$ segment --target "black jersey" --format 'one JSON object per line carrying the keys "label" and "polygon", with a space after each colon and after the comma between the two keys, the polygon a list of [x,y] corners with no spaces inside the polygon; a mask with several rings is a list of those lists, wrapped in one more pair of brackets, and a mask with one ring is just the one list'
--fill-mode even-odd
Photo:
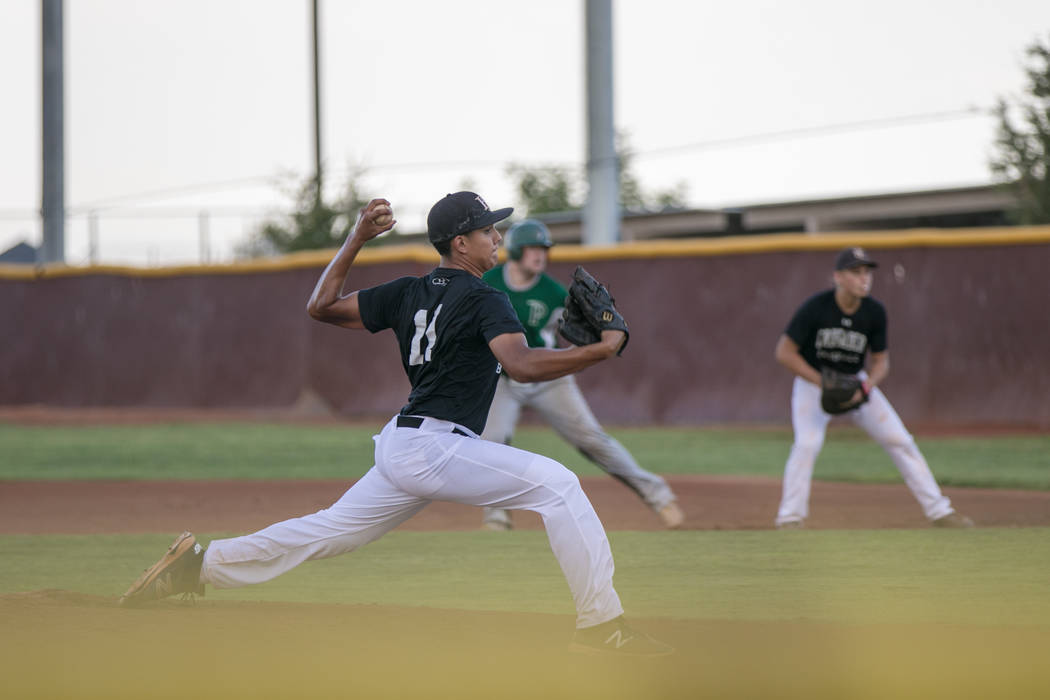
{"label": "black jersey", "polygon": [[818,292],[804,302],[794,315],[784,333],[798,345],[802,356],[810,365],[819,371],[823,367],[827,366],[843,372],[855,373],[864,368],[865,354],[869,351],[875,353],[885,351],[887,347],[887,318],[885,310],[881,303],[869,297],[862,298],[860,306],[852,316],[843,312],[834,299],[835,289]]}
{"label": "black jersey", "polygon": [[424,277],[405,277],[359,292],[358,300],[363,326],[374,333],[390,327],[396,333],[405,370],[412,387],[408,401],[400,414],[426,416],[458,423],[479,434],[483,431],[501,368],[488,346],[490,339],[508,332],[524,331],[506,295],[464,270],[437,268]]}

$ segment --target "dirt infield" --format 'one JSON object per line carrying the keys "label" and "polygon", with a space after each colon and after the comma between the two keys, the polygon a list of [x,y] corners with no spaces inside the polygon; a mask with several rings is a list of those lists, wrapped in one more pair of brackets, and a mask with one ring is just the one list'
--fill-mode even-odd
{"label": "dirt infield", "polygon": [[[159,482],[22,481],[0,482],[0,534],[177,532],[182,530],[238,532],[255,530],[277,521],[313,512],[334,502],[352,482],[339,480],[291,481],[215,481]],[[685,530],[771,529],[780,494],[780,479],[752,477],[667,476],[687,516]],[[347,420],[304,410],[63,408],[31,406],[0,406],[0,421],[31,425],[103,425],[234,421],[345,425]],[[806,526],[813,529],[923,528],[927,522],[903,483],[884,485],[813,482],[810,515]],[[1050,526],[1050,492],[996,489],[944,488],[958,510],[971,516],[981,526],[1009,527]],[[609,477],[582,477],[583,486],[608,530],[656,530],[662,526],[631,492]],[[435,502],[400,528],[404,530],[468,530],[477,528],[480,516],[477,508]],[[994,435],[1042,432],[1034,427],[971,425],[959,427],[927,426],[918,432],[934,435]],[[540,529],[539,517],[526,511],[514,514],[515,528]]]}
{"label": "dirt infield", "polygon": [[[226,481],[168,482],[127,481],[107,482],[13,481],[0,483],[0,534],[179,532],[185,528],[200,532],[249,532],[277,521],[317,511],[335,501],[351,482],[336,480],[317,481]],[[770,529],[780,495],[780,481],[775,479],[698,476],[668,477],[687,516],[685,529]],[[814,482],[808,526],[815,529],[913,528],[927,525],[917,504],[903,484],[872,485]],[[981,526],[1050,526],[1050,492],[951,488],[944,489],[959,510],[968,514]],[[581,482],[608,530],[660,530],[660,521],[627,489],[609,477],[585,477]],[[400,528],[406,530],[470,530],[479,527],[480,510],[468,506],[435,502]],[[515,527],[536,530],[542,525],[535,513],[514,513]]]}

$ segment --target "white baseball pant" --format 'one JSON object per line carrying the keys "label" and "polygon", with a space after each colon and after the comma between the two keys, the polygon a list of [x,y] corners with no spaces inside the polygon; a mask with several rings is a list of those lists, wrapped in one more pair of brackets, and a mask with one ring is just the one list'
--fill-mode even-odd
{"label": "white baseball pant", "polygon": [[[527,406],[534,408],[554,429],[563,439],[570,443],[607,473],[624,483],[654,510],[658,510],[674,500],[674,493],[663,478],[642,468],[620,442],[606,433],[596,419],[583,396],[572,374],[555,380],[530,383],[517,382],[505,376],[500,379],[491,405],[482,439],[508,444],[513,437],[522,409]],[[509,517],[504,509],[488,508],[484,514],[485,521],[509,522]]]}
{"label": "white baseball pant", "polygon": [[[331,507],[310,515],[279,522],[253,534],[210,542],[203,558],[201,581],[223,589],[268,581],[305,561],[347,553],[382,536],[435,500],[536,511],[543,520],[552,549],[569,584],[577,612],[578,628],[598,625],[624,613],[612,583],[614,564],[606,534],[576,475],[553,460],[512,447],[479,439],[468,429],[446,421],[426,417],[419,428],[397,427],[395,416],[374,439],[376,464]],[[457,428],[470,437],[450,432]]]}
{"label": "white baseball pant", "polygon": [[[916,443],[887,399],[878,388],[873,388],[868,401],[848,414],[854,423],[866,431],[889,455],[928,519],[934,520],[954,512],[950,501],[941,491]],[[821,408],[821,387],[796,376],[794,381],[791,399],[794,440],[785,468],[781,501],[775,521],[776,525],[803,520],[807,517],[811,483],[814,465],[823,445],[828,425],[832,417]]]}

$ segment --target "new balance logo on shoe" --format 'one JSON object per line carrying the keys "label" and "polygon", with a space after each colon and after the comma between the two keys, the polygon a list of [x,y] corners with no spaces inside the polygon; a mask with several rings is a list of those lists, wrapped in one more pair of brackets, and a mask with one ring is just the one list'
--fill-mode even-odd
{"label": "new balance logo on shoe", "polygon": [[174,592],[170,573],[167,575],[158,577],[155,582],[155,589],[157,598],[161,598],[171,596]]}
{"label": "new balance logo on shoe", "polygon": [[569,648],[570,652],[597,655],[630,656],[661,656],[673,653],[674,648],[633,629],[620,617],[612,620],[593,627],[577,629]]}
{"label": "new balance logo on shoe", "polygon": [[619,649],[629,642],[630,640],[634,638],[632,634],[624,637],[622,630],[618,629],[613,632],[613,633],[605,642],[605,644],[612,644],[614,648]]}

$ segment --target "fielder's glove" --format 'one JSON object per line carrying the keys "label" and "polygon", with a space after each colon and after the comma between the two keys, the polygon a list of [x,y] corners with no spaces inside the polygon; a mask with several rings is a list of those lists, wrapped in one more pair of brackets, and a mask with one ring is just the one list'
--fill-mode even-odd
{"label": "fielder's glove", "polygon": [[[858,407],[867,401],[869,397],[869,392],[864,382],[856,375],[839,372],[831,368],[824,367],[821,372],[821,405],[824,411],[832,415],[845,413]],[[854,399],[859,389],[860,397]]]}
{"label": "fielder's glove", "polygon": [[603,330],[622,330],[625,334],[625,339],[617,354],[622,354],[629,338],[627,325],[623,317],[614,306],[614,301],[605,286],[593,278],[582,266],[578,266],[574,273],[561,322],[559,326],[559,333],[573,345],[585,345],[599,342]]}

